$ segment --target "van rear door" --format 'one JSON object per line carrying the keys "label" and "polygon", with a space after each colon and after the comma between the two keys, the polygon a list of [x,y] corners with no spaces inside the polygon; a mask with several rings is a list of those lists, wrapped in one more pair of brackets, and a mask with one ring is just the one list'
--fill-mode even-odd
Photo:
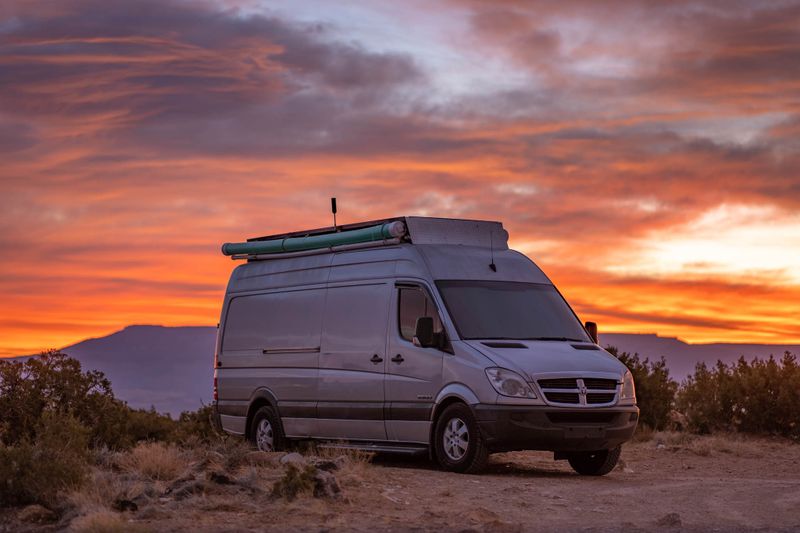
{"label": "van rear door", "polygon": [[218,374],[220,412],[237,416],[222,418],[223,424],[237,433],[245,432],[245,416],[251,400],[259,389],[268,389],[276,398],[286,434],[293,437],[311,436],[315,431],[313,418],[316,406],[318,365],[325,287],[315,287],[242,295],[231,298],[227,307],[223,326]]}
{"label": "van rear door", "polygon": [[342,283],[329,285],[326,298],[323,322],[322,345],[319,361],[319,393],[317,411],[319,437],[327,438],[374,440],[386,440],[384,424],[384,375],[386,364],[386,337],[391,291],[392,287],[388,282],[372,281],[367,283],[347,284]]}

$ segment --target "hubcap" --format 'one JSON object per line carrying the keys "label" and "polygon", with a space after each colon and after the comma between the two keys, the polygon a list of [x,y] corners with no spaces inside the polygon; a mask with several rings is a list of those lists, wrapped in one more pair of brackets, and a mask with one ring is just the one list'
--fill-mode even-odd
{"label": "hubcap", "polygon": [[444,451],[448,458],[454,461],[460,461],[466,455],[469,444],[469,432],[466,424],[461,418],[451,418],[446,426],[443,437],[443,443]]}
{"label": "hubcap", "polygon": [[273,429],[268,419],[262,419],[257,426],[256,437],[256,444],[258,449],[262,451],[273,451]]}

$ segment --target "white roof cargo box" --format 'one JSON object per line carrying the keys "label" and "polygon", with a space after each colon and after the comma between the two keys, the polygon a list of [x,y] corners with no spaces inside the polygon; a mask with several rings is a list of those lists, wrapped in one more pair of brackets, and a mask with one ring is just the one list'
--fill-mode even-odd
{"label": "white roof cargo box", "polygon": [[355,245],[361,247],[403,243],[422,245],[461,245],[488,248],[500,251],[508,249],[508,234],[500,222],[475,220],[409,216],[392,218],[248,239],[247,243],[226,243],[223,247],[223,253],[238,259],[244,258],[253,259],[266,258],[265,255],[300,251],[307,252],[314,250],[318,253]]}
{"label": "white roof cargo box", "polygon": [[437,244],[466,245],[493,248],[497,250],[504,250],[508,248],[508,235],[501,222],[460,219],[453,219],[410,216],[412,217],[402,217],[406,225],[410,239],[413,244]]}

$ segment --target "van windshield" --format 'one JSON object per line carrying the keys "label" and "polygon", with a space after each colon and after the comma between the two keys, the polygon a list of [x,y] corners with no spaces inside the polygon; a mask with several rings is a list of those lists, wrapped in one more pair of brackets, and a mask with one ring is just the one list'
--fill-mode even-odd
{"label": "van windshield", "polygon": [[436,283],[461,339],[500,339],[569,341],[592,342],[568,304],[552,285],[516,282],[443,280]]}

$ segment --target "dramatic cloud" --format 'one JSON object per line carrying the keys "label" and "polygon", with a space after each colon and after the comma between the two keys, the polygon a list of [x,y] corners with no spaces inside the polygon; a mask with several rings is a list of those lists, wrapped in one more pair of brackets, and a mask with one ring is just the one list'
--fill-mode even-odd
{"label": "dramatic cloud", "polygon": [[248,236],[328,224],[327,197],[339,196],[344,221],[408,214],[503,219],[513,244],[539,261],[586,319],[598,319],[604,331],[655,331],[694,340],[800,341],[800,331],[790,318],[800,314],[800,218],[800,2],[690,1],[679,2],[458,0],[437,4],[355,2],[339,9],[327,2],[191,2],[175,0],[4,1],[0,14],[0,354],[21,353],[107,332],[131,323],[215,324],[230,263],[218,254],[218,243]]}

